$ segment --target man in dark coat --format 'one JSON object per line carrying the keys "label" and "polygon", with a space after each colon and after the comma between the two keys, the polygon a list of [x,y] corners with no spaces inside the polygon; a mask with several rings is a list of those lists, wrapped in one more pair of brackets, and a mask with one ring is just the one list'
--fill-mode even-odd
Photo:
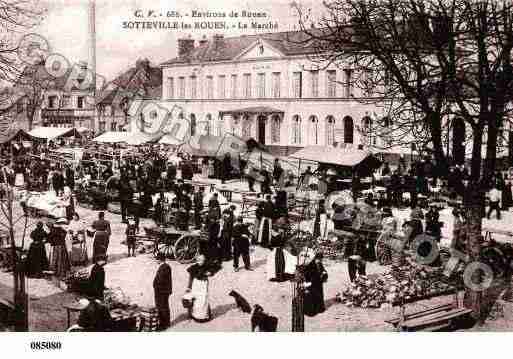
{"label": "man in dark coat", "polygon": [[127,174],[123,174],[120,179],[119,184],[119,191],[120,203],[121,211],[122,223],[128,223],[127,220],[128,209],[132,200],[133,194],[133,190],[126,175]]}
{"label": "man in dark coat", "polygon": [[204,191],[204,187],[198,187],[197,191],[194,194],[193,200],[194,214],[194,220],[196,229],[200,229],[201,227],[201,211],[202,213],[204,207],[203,203]]}
{"label": "man in dark coat", "polygon": [[169,297],[172,293],[172,271],[170,266],[166,263],[166,259],[164,253],[160,253],[157,257],[160,263],[160,264],[153,282],[155,305],[157,309],[159,318],[159,330],[164,330],[170,327],[170,316]]}
{"label": "man in dark coat", "polygon": [[105,258],[101,256],[95,259],[95,263],[92,268],[90,273],[89,280],[90,291],[89,295],[93,298],[98,300],[103,301],[104,297],[105,281],[105,272],[103,267],[106,263]]}
{"label": "man in dark coat", "polygon": [[232,170],[231,158],[230,153],[226,153],[223,159],[222,166],[222,183],[224,184],[230,177]]}
{"label": "man in dark coat", "polygon": [[65,185],[69,187],[72,190],[74,190],[75,184],[75,177],[74,179],[75,174],[73,170],[69,164],[66,165],[65,174]]}
{"label": "man in dark coat", "polygon": [[247,270],[252,270],[251,267],[249,251],[250,247],[250,234],[247,227],[243,223],[243,217],[238,217],[236,222],[233,228],[232,237],[233,235],[233,265],[235,273],[239,270],[239,259],[241,255],[246,269]]}

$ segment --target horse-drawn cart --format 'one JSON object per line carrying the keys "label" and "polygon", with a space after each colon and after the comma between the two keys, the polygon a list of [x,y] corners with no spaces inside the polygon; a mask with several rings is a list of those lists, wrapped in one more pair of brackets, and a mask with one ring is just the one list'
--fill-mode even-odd
{"label": "horse-drawn cart", "polygon": [[200,252],[200,243],[203,237],[200,231],[181,231],[171,227],[144,227],[146,239],[151,239],[154,243],[154,248],[153,253],[155,257],[159,254],[163,254],[168,258],[176,259],[180,264],[186,264],[192,262]]}

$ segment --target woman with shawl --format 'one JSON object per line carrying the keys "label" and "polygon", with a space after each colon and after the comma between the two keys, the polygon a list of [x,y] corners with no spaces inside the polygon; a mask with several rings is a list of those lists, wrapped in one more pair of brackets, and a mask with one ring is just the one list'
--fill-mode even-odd
{"label": "woman with shawl", "polygon": [[275,281],[280,282],[288,280],[295,271],[297,263],[297,258],[284,249],[286,242],[286,238],[289,225],[285,218],[281,218],[277,220],[275,225],[278,232],[273,232],[270,247],[271,251],[267,257],[267,279],[270,281]]}
{"label": "woman with shawl", "polygon": [[65,242],[66,240],[67,232],[62,226],[66,224],[66,220],[63,218],[61,218],[51,227],[49,237],[49,241],[52,247],[52,253],[50,263],[50,269],[55,272],[55,275],[60,278],[64,278],[71,268],[68,253]]}
{"label": "woman with shawl", "polygon": [[37,278],[42,276],[43,271],[48,270],[49,264],[45,248],[45,243],[48,238],[48,234],[44,230],[42,222],[38,222],[36,228],[31,232],[30,237],[32,239],[32,243],[30,245],[27,257],[27,274],[29,277],[33,277]]}

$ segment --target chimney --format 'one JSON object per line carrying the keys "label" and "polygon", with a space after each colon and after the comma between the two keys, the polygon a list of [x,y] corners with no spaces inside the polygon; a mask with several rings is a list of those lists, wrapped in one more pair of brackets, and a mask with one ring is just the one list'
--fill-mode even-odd
{"label": "chimney", "polygon": [[195,40],[191,38],[191,36],[187,37],[189,38],[184,38],[178,39],[178,55],[181,59],[182,57],[186,57],[194,50],[195,44]]}
{"label": "chimney", "polygon": [[199,41],[199,46],[203,46],[207,44],[208,43],[208,39],[207,39],[206,35],[203,35],[202,39],[200,40]]}
{"label": "chimney", "polygon": [[217,34],[213,35],[213,44],[215,48],[221,47],[220,46],[224,38],[224,35],[222,34]]}

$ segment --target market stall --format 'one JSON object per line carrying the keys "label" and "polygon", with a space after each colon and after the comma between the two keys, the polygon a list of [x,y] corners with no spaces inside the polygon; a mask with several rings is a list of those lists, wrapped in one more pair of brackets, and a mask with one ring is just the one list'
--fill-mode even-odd
{"label": "market stall", "polygon": [[58,139],[74,137],[75,138],[81,138],[81,134],[77,130],[76,128],[47,127],[37,127],[28,132],[31,137],[37,140],[49,142]]}

